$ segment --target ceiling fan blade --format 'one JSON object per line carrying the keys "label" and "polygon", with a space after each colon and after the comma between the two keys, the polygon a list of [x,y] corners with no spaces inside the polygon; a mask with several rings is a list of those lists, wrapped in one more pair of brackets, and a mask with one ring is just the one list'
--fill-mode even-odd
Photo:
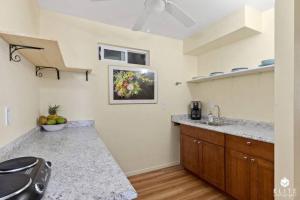
{"label": "ceiling fan blade", "polygon": [[145,9],[142,14],[137,20],[135,24],[132,28],[133,31],[138,31],[142,30],[142,29],[145,24],[151,13],[151,9]]}
{"label": "ceiling fan blade", "polygon": [[167,1],[166,4],[166,11],[170,14],[187,27],[190,27],[196,24],[196,22],[186,13],[178,6],[173,2],[171,1]]}

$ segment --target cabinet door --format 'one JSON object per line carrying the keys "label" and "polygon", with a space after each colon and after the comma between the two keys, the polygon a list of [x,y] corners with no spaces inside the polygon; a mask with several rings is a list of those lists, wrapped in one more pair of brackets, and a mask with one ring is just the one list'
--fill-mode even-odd
{"label": "cabinet door", "polygon": [[181,137],[181,159],[183,167],[196,174],[199,174],[199,156],[198,151],[199,145],[196,143],[198,142],[196,139],[182,134]]}
{"label": "cabinet door", "polygon": [[249,200],[250,196],[250,168],[249,159],[248,155],[238,152],[231,150],[227,150],[226,155],[226,192],[233,196],[235,198],[239,200]]}
{"label": "cabinet door", "polygon": [[224,159],[225,155],[224,151],[224,147],[204,142],[200,142],[202,143],[202,162],[199,163],[202,167],[202,177],[209,182],[219,188],[223,190],[225,189],[225,174]]}
{"label": "cabinet door", "polygon": [[274,184],[274,163],[261,159],[255,158],[251,158],[250,161],[250,192],[251,200],[273,200],[274,198],[273,192]]}

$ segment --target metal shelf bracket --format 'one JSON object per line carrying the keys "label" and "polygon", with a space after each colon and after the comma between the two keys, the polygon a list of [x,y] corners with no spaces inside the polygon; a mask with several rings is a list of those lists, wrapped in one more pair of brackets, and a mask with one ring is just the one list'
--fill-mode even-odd
{"label": "metal shelf bracket", "polygon": [[41,73],[40,70],[47,69],[52,69],[56,70],[57,75],[57,79],[60,80],[60,72],[58,68],[54,67],[50,67],[36,66],[36,76],[40,77],[44,76],[43,75],[42,71]]}
{"label": "metal shelf bracket", "polygon": [[[19,50],[23,49],[40,50],[44,50],[44,48],[37,47],[31,46],[21,45],[13,44],[9,44],[9,60],[15,62],[20,62],[21,60],[21,56],[16,53]],[[60,80],[60,72],[59,68],[55,67],[37,66],[35,66],[36,70],[36,75],[37,77],[41,77],[43,76],[43,72],[40,71],[46,69],[51,69],[55,70],[57,75],[57,79]],[[85,71],[86,81],[89,81],[89,75],[90,71],[88,70]],[[83,72],[84,74],[84,71]]]}
{"label": "metal shelf bracket", "polygon": [[86,81],[89,81],[89,76],[88,78],[89,74],[89,71],[86,71]]}
{"label": "metal shelf bracket", "polygon": [[15,52],[22,49],[31,49],[38,50],[42,50],[45,48],[35,47],[29,46],[19,45],[13,44],[9,44],[9,55],[10,61],[19,62],[21,61],[21,57],[18,54],[14,55]]}

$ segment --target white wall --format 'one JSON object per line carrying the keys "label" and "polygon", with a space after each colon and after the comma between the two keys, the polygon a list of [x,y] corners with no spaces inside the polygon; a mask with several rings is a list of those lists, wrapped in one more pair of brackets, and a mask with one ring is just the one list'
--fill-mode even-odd
{"label": "white wall", "polygon": [[[227,117],[262,121],[273,122],[274,88],[274,72],[269,72],[267,73],[260,74],[224,79],[198,84],[191,84],[190,88],[193,98],[204,102],[204,111],[206,114],[210,103],[211,104],[217,104],[221,106],[222,115]],[[274,9],[266,11],[262,13],[263,22],[263,33],[251,37],[202,54],[198,58],[198,75],[207,75],[211,72],[218,71],[228,72],[235,67],[253,67],[258,65],[260,61],[265,59],[274,58]]]}
{"label": "white wall", "polygon": [[[38,82],[34,74],[34,67],[24,59],[19,63],[10,62],[9,59],[8,48],[8,44],[1,39],[0,40],[0,147],[1,147],[15,139],[30,130],[36,126],[36,120],[38,116],[39,108]],[[0,13],[0,31],[8,31],[31,34],[37,34],[38,28],[38,6],[36,1],[32,0],[25,0],[21,1],[17,0],[1,0]],[[10,106],[12,117],[12,121],[10,126],[5,126],[4,121],[4,110],[5,106]]]}
{"label": "white wall", "polygon": [[[84,67],[93,68],[89,83],[85,81],[84,74],[62,74],[60,81],[55,80],[55,76],[45,77],[40,81],[41,112],[46,113],[46,109],[49,104],[60,104],[63,108],[62,114],[72,120],[85,119],[95,119],[97,128],[106,144],[125,172],[131,174],[158,167],[178,163],[179,159],[179,137],[178,130],[173,127],[170,120],[172,113],[187,113],[187,105],[191,99],[185,80],[196,73],[196,58],[182,55],[183,42],[178,40],[139,32],[135,32],[125,29],[111,26],[73,17],[42,10],[41,15],[40,31],[42,36],[58,39],[67,65],[71,67]],[[98,61],[97,48],[99,42],[140,49],[150,50],[151,68],[158,72],[158,104],[138,105],[109,105],[108,98],[108,63]],[[174,86],[176,81],[181,81],[184,85]]]}

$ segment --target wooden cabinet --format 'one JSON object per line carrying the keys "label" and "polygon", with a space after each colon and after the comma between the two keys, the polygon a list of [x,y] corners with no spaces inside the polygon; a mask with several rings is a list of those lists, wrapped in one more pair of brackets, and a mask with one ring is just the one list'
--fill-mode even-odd
{"label": "wooden cabinet", "polygon": [[274,145],[272,144],[240,137],[228,135],[216,132],[184,125],[181,125],[181,162],[182,166],[218,188],[226,192],[238,200],[273,200],[274,174]]}
{"label": "wooden cabinet", "polygon": [[219,133],[217,132],[199,128],[189,126],[185,125],[182,125],[180,126],[181,130],[181,134],[183,134],[194,138],[199,140],[208,142],[214,144],[222,146],[224,146],[225,142],[225,136],[223,133]]}
{"label": "wooden cabinet", "polygon": [[226,155],[226,192],[228,193],[235,198],[241,200],[247,200],[249,199],[250,177],[250,169],[249,165],[248,156],[245,154],[238,152],[230,150],[227,150]]}
{"label": "wooden cabinet", "polygon": [[210,183],[223,190],[225,190],[225,175],[224,156],[225,152],[224,151],[224,147],[205,142],[202,142],[202,148],[201,146],[202,152],[202,170],[201,174],[202,178],[209,182]]}
{"label": "wooden cabinet", "polygon": [[183,167],[196,174],[207,181],[220,189],[225,190],[225,177],[224,156],[224,147],[204,141],[194,137],[191,137],[192,133],[185,134],[185,132],[182,132],[181,137],[181,160]]}
{"label": "wooden cabinet", "polygon": [[274,165],[272,162],[264,160],[265,159],[255,158],[250,158],[250,199],[253,200],[272,200],[274,199],[273,195],[274,181]]}
{"label": "wooden cabinet", "polygon": [[242,152],[246,154],[262,158],[273,162],[274,160],[274,145],[270,143],[263,142],[251,139],[240,137],[228,135],[226,135],[226,148],[232,149],[238,151],[238,152]]}
{"label": "wooden cabinet", "polygon": [[198,174],[200,173],[199,168],[199,147],[196,139],[185,135],[181,135],[181,160],[183,167],[196,174]]}
{"label": "wooden cabinet", "polygon": [[274,162],[273,164],[274,156],[274,148],[272,144],[256,141],[249,143],[250,140],[244,138],[240,138],[233,136],[226,136],[226,144],[228,144],[226,152],[226,192],[235,198],[239,200],[273,200],[274,176]]}

